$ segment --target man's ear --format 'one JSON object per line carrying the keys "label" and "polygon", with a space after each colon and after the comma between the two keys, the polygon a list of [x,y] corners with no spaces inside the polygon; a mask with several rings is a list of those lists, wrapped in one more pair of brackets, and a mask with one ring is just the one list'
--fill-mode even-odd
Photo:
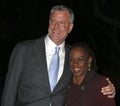
{"label": "man's ear", "polygon": [[70,23],[69,30],[69,34],[72,30],[74,25],[72,24],[74,23]]}

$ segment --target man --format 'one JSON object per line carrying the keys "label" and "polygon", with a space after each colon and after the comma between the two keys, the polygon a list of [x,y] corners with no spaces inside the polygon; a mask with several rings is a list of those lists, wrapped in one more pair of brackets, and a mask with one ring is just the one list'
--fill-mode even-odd
{"label": "man", "polygon": [[[65,44],[65,40],[68,35],[71,31],[73,27],[74,15],[72,10],[67,7],[62,5],[57,5],[59,6],[54,6],[50,12],[49,22],[48,33],[47,35],[41,38],[36,40],[28,41],[18,44],[13,51],[13,52],[10,59],[9,68],[6,79],[4,91],[2,99],[2,106],[50,106],[48,105],[57,106],[64,106],[67,88],[72,77],[72,74],[70,70],[68,58],[69,58],[69,53],[70,49],[68,45]],[[59,53],[59,70],[56,87],[51,91],[49,79],[50,77],[48,74],[50,63],[52,56],[53,55],[55,50],[53,49],[57,46],[61,47],[60,48]],[[112,83],[109,80],[109,85],[103,88],[102,92],[110,97],[114,97],[115,93],[115,89]]]}

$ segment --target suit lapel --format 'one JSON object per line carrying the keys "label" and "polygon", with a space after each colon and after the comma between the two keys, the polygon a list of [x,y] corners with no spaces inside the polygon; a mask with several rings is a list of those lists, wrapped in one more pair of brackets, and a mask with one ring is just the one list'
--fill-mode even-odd
{"label": "suit lapel", "polygon": [[70,50],[66,45],[65,47],[65,57],[64,68],[63,73],[58,83],[57,84],[55,89],[54,92],[60,91],[61,89],[65,89],[67,87],[71,80],[72,76],[72,74],[70,70],[69,63],[69,54]]}
{"label": "suit lapel", "polygon": [[[36,51],[38,59],[38,61],[40,64],[40,66],[39,67],[41,72],[40,72],[42,76],[41,76],[42,78],[42,82],[40,77],[40,79],[38,79],[37,84],[40,85],[42,84],[43,88],[43,91],[46,92],[47,92],[47,94],[51,92],[50,89],[48,74],[47,65],[46,57],[45,48],[44,37],[36,41]],[[70,81],[72,76],[69,65],[69,54],[70,50],[66,45],[65,48],[65,57],[64,68],[63,73],[53,92],[54,93],[60,91],[62,90],[60,89],[63,89],[67,87]]]}
{"label": "suit lapel", "polygon": [[[40,85],[42,84],[43,88],[42,88],[46,93],[46,91],[50,93],[50,88],[48,76],[47,68],[47,64],[46,57],[45,48],[44,37],[42,37],[42,38],[36,41],[36,48],[37,58],[38,56],[37,60],[39,64],[39,66],[38,66],[40,69],[41,78],[38,79],[37,84]],[[41,80],[42,78],[42,82]]]}

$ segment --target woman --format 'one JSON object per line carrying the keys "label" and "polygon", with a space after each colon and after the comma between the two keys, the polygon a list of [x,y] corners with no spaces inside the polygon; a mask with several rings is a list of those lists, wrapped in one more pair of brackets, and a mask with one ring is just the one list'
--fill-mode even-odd
{"label": "woman", "polygon": [[95,71],[97,70],[95,57],[93,52],[89,46],[88,48],[88,45],[84,43],[76,43],[72,48],[70,54],[70,64],[72,72],[74,75],[73,80],[71,84],[68,89],[66,101],[66,105],[69,106],[115,106],[115,102],[114,98],[109,98],[101,93],[101,87],[107,85],[106,77],[103,76],[96,73]]}

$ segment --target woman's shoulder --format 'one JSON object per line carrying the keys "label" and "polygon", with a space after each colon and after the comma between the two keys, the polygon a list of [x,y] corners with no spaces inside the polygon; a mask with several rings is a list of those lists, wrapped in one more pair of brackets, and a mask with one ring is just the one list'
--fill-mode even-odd
{"label": "woman's shoulder", "polygon": [[96,72],[94,74],[94,78],[96,79],[94,79],[97,84],[97,85],[101,86],[105,86],[109,84],[108,83],[106,79],[107,77],[103,75]]}

